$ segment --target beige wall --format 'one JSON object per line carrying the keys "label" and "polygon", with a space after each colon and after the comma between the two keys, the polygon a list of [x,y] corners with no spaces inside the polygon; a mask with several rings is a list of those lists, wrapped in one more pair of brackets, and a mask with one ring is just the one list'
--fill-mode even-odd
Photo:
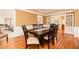
{"label": "beige wall", "polygon": [[36,22],[37,15],[35,14],[29,13],[24,11],[18,10],[16,10],[16,25],[20,25],[27,24],[35,24]]}
{"label": "beige wall", "polygon": [[79,10],[75,10],[74,14],[75,12],[75,26],[78,27],[79,27]]}

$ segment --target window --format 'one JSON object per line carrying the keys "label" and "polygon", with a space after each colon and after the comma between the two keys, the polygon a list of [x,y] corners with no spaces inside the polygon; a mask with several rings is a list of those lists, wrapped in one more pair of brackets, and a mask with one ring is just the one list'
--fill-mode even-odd
{"label": "window", "polygon": [[66,26],[72,26],[72,14],[67,14],[66,17]]}

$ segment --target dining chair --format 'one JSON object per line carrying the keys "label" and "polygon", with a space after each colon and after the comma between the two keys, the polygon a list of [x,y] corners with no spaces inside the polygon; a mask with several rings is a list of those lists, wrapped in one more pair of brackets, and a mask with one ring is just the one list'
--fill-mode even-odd
{"label": "dining chair", "polygon": [[37,47],[38,49],[39,47],[39,43],[40,45],[38,38],[34,37],[28,37],[28,31],[26,27],[26,25],[22,25],[22,27],[24,34],[26,46],[27,49],[28,47],[28,46],[32,45],[36,45]]}
{"label": "dining chair", "polygon": [[50,24],[50,27],[55,27],[57,25],[55,24]]}
{"label": "dining chair", "polygon": [[49,43],[51,39],[53,44],[54,42],[54,36],[53,36],[55,31],[53,27],[50,27],[49,32],[46,36],[45,35],[43,39],[46,40],[47,40],[48,44],[48,48],[50,48]]}
{"label": "dining chair", "polygon": [[56,24],[49,24],[51,25],[49,26],[54,28],[54,36],[53,34],[54,38],[56,38],[57,41],[57,37],[58,25]]}
{"label": "dining chair", "polygon": [[39,24],[39,28],[43,28],[43,24]]}
{"label": "dining chair", "polygon": [[54,39],[55,37],[57,42],[57,37],[58,25],[55,25],[54,30],[55,28],[54,37]]}
{"label": "dining chair", "polygon": [[53,44],[57,43],[55,41],[55,37],[57,42],[57,35],[58,25],[54,24],[53,24],[51,25],[50,26],[49,32],[45,37],[44,35],[44,40],[47,40],[48,44],[48,48],[50,48],[49,43],[52,39],[52,44]]}
{"label": "dining chair", "polygon": [[33,24],[33,29],[38,29],[38,24]]}
{"label": "dining chair", "polygon": [[43,28],[43,24],[33,24],[33,28],[36,29]]}

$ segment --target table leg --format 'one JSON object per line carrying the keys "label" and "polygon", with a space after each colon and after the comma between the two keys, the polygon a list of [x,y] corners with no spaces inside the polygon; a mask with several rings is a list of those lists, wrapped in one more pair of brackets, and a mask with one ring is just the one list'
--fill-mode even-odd
{"label": "table leg", "polygon": [[6,35],[7,42],[8,44],[8,35]]}

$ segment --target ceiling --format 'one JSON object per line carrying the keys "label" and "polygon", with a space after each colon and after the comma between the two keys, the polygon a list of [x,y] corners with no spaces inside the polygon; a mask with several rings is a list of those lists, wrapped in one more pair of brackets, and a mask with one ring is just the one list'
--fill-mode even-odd
{"label": "ceiling", "polygon": [[43,14],[45,14],[56,13],[65,11],[74,10],[72,9],[28,9],[28,10],[36,12]]}

